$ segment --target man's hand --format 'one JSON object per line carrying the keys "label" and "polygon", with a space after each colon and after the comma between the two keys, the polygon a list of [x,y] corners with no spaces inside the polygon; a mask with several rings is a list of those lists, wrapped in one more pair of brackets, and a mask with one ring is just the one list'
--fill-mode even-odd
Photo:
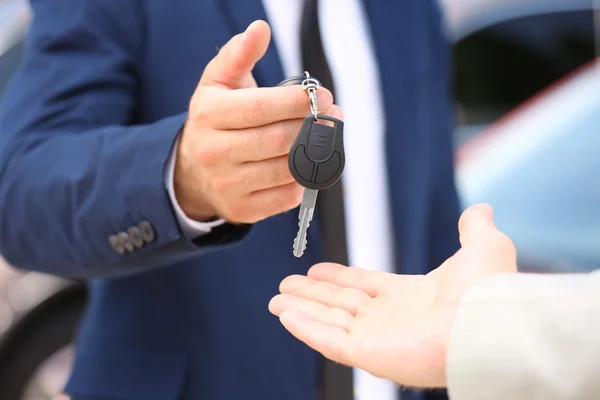
{"label": "man's hand", "polygon": [[320,264],[313,267],[306,276],[290,276],[281,283],[280,294],[273,298],[269,306],[270,311],[279,317],[283,325],[296,337],[331,360],[368,371],[376,376],[393,380],[402,385],[424,388],[444,387],[446,383],[445,370],[447,349],[454,318],[461,296],[470,285],[490,275],[517,272],[516,252],[512,241],[498,230],[493,223],[491,206],[477,205],[464,212],[459,223],[461,249],[438,268],[425,276],[401,275],[345,267],[333,264]]}
{"label": "man's hand", "polygon": [[[298,85],[268,88],[258,88],[251,72],[255,64],[264,56],[270,41],[270,28],[264,21],[256,21],[243,33],[233,37],[207,66],[190,103],[188,120],[182,134],[175,170],[175,195],[184,212],[190,217],[197,220],[219,217],[235,223],[252,223],[294,208],[300,204],[303,188],[295,182],[288,168],[287,155],[300,129],[303,117],[310,112],[308,94]],[[317,91],[319,111],[342,119],[341,109],[332,105],[332,94],[324,87]]]}

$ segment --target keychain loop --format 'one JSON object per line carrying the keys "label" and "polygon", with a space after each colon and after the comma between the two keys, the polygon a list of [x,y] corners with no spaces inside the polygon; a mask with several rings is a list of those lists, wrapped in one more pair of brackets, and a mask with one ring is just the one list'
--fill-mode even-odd
{"label": "keychain loop", "polygon": [[311,112],[314,116],[314,120],[317,121],[318,119],[317,114],[318,116],[318,107],[316,93],[317,90],[320,86],[320,82],[316,79],[311,77],[308,71],[304,71],[305,78],[302,82],[302,88],[308,92],[309,99],[310,103]]}
{"label": "keychain loop", "polygon": [[314,117],[315,123],[318,119],[318,107],[316,93],[317,89],[322,86],[321,82],[315,77],[311,77],[308,71],[305,71],[303,76],[295,76],[287,79],[279,83],[277,86],[284,86],[296,84],[300,84],[305,91],[307,91],[309,97],[311,113]]}

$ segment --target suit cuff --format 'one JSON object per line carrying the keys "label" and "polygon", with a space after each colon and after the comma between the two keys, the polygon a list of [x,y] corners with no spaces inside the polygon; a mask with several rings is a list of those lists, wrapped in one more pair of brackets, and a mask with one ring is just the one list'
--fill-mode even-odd
{"label": "suit cuff", "polygon": [[196,239],[211,232],[214,227],[220,226],[226,223],[222,218],[215,221],[207,222],[202,222],[194,220],[188,217],[184,212],[177,201],[174,189],[174,172],[178,146],[179,146],[180,136],[178,136],[170,154],[165,171],[165,184],[178,222],[185,236],[189,239]]}

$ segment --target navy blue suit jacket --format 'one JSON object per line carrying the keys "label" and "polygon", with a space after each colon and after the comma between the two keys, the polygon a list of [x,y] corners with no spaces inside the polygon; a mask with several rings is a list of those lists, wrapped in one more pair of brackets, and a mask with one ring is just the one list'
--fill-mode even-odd
{"label": "navy blue suit jacket", "polygon": [[[297,230],[297,209],[250,226],[227,226],[194,242],[183,237],[165,189],[164,166],[186,116],[188,103],[205,66],[227,40],[256,19],[266,19],[260,0],[216,0],[194,1],[152,0],[32,0],[34,19],[27,41],[24,61],[3,102],[0,130],[0,253],[16,267],[87,280],[91,293],[78,336],[76,362],[67,389],[75,398],[145,400],[207,399],[314,400],[319,377],[317,354],[288,334],[266,308],[284,276],[306,272],[310,266],[323,260],[319,237],[319,215],[311,227],[311,243],[302,259],[293,258],[291,246]],[[454,184],[451,138],[452,114],[447,43],[443,39],[439,10],[433,0],[365,0],[381,75],[386,115],[387,160],[393,219],[397,272],[412,274],[428,272],[458,249],[457,225],[459,210]],[[144,221],[150,222],[154,232],[153,242],[136,251],[120,255],[110,245],[108,237]],[[260,86],[274,86],[284,78],[274,43],[253,71]]]}

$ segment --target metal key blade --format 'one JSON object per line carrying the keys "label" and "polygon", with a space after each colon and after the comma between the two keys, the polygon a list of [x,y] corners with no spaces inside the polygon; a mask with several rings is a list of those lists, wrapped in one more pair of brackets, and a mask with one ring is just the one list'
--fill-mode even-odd
{"label": "metal key blade", "polygon": [[304,192],[299,214],[299,228],[298,233],[294,241],[293,252],[294,256],[299,258],[303,255],[307,245],[307,231],[311,221],[312,220],[318,194],[318,190],[309,189],[305,189]]}

